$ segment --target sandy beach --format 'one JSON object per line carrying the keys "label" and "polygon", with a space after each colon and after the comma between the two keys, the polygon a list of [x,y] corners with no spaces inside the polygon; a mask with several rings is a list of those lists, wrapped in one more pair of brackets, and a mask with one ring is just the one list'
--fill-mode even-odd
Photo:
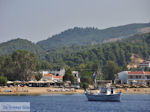
{"label": "sandy beach", "polygon": [[[44,87],[1,87],[0,90],[0,95],[34,95],[49,94],[83,94],[84,92],[84,90],[80,89],[69,89],[65,88],[67,89],[60,88]],[[9,92],[10,91],[12,92]]]}
{"label": "sandy beach", "polygon": [[[84,92],[84,90],[82,89],[67,89],[67,88],[65,89],[61,88],[45,87],[0,87],[0,95],[35,95],[50,94],[83,94]],[[121,92],[125,94],[150,94],[150,88],[118,88],[117,87],[116,92]],[[96,89],[95,91],[97,91]]]}

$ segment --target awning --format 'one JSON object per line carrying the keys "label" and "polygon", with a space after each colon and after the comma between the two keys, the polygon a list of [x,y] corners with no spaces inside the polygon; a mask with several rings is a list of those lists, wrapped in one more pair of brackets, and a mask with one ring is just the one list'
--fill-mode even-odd
{"label": "awning", "polygon": [[12,84],[14,82],[10,81],[7,81],[7,84]]}

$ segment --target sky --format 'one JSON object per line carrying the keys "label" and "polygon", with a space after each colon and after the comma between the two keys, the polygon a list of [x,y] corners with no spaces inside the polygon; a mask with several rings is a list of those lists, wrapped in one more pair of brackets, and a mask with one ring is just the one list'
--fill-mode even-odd
{"label": "sky", "polygon": [[70,28],[77,27],[95,27],[101,29],[111,27],[128,24],[135,23],[145,23],[150,22],[150,0],[0,0],[0,43],[7,41],[12,39],[19,38],[27,39],[35,43],[41,40],[44,40],[52,36]]}

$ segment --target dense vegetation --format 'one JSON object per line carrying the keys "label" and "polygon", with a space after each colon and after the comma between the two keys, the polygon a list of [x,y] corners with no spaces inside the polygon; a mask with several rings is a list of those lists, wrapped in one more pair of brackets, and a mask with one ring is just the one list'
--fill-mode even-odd
{"label": "dense vegetation", "polygon": [[[136,54],[140,56],[141,58],[145,59],[149,59],[150,51],[150,43],[149,45],[150,39],[150,33],[146,33],[148,34],[142,34],[133,36],[129,38],[121,40],[121,41],[107,43],[95,45],[77,46],[65,47],[51,50],[45,54],[45,56],[44,60],[41,65],[40,68],[46,69],[47,68],[55,69],[59,68],[64,67],[67,69],[77,70],[80,72],[81,80],[87,83],[92,83],[92,76],[93,72],[95,72],[99,74],[101,74],[101,76],[97,76],[98,79],[114,79],[116,73],[122,70],[127,70],[126,65],[130,62],[130,58],[132,54]],[[87,84],[83,85],[84,86]]]}
{"label": "dense vegetation", "polygon": [[67,30],[59,34],[55,35],[51,37],[46,40],[41,41],[37,43],[40,46],[44,49],[46,50],[50,50],[56,48],[60,48],[65,46],[78,45],[87,45],[92,44],[92,45],[109,41],[113,41],[121,38],[126,38],[133,35],[141,33],[141,29],[146,27],[150,27],[150,23],[147,23],[143,24],[132,24],[116,27],[109,28],[101,30],[100,30],[96,28],[82,28],[76,27],[72,29]]}
{"label": "dense vegetation", "polygon": [[7,84],[7,78],[4,76],[0,76],[0,86],[3,86]]}
{"label": "dense vegetation", "polygon": [[[145,59],[149,59],[150,51],[150,33],[144,34],[137,34],[133,36],[129,37],[127,36],[137,33],[137,29],[145,27],[150,25],[150,24],[133,24],[135,25],[130,25],[113,28],[98,31],[100,30],[93,28],[85,28],[87,29],[79,28],[75,28],[64,32],[59,35],[53,36],[55,37],[51,38],[58,41],[54,44],[60,47],[56,48],[52,44],[54,41],[51,43],[44,44],[48,47],[46,48],[42,49],[37,45],[26,40],[20,39],[13,40],[0,44],[0,75],[5,76],[10,80],[30,80],[31,76],[33,75],[33,71],[37,71],[41,69],[54,69],[63,68],[67,69],[67,74],[64,78],[64,81],[71,80],[72,84],[74,82],[73,78],[69,75],[71,70],[79,70],[82,83],[82,87],[86,87],[88,83],[89,84],[93,83],[92,75],[95,71],[98,74],[96,79],[114,79],[116,73],[122,70],[127,70],[126,65],[130,62],[130,58],[132,54],[138,54],[141,58]],[[118,38],[127,37],[115,42],[111,42],[96,44],[83,44],[85,39],[87,42],[91,42],[91,38],[93,37],[93,40],[99,43],[102,39],[114,38],[116,35]],[[36,74],[36,78],[38,81],[41,77],[41,74]],[[100,34],[95,32],[104,32],[105,35]],[[98,35],[103,35],[99,39]],[[60,36],[62,39],[62,41],[59,40]],[[62,45],[65,43],[66,47]],[[64,41],[65,38],[69,39]],[[73,38],[76,41],[72,41]],[[25,49],[27,51],[21,51]],[[74,42],[77,43],[75,46]],[[97,35],[98,36],[94,36],[94,34]],[[82,38],[78,39],[80,38],[82,34]],[[58,43],[63,42],[63,44]],[[51,46],[53,48],[48,48]],[[105,37],[108,36],[108,38]]]}
{"label": "dense vegetation", "polygon": [[[46,69],[55,69],[64,67],[64,68],[73,70],[77,70],[80,72],[81,80],[82,80],[88,83],[92,83],[92,76],[93,72],[95,72],[102,75],[96,77],[99,79],[114,79],[114,74],[115,74],[120,71],[126,69],[126,65],[130,62],[130,56],[133,54],[137,54],[141,57],[145,59],[148,59],[150,54],[150,33],[147,34],[137,35],[136,35],[126,39],[120,41],[95,45],[78,46],[64,47],[60,49],[58,49],[52,50],[43,55],[44,59],[43,61],[37,61],[37,58],[32,53],[25,51],[17,51],[10,55],[1,56],[0,59],[0,73],[1,75],[5,75],[9,80],[29,80],[33,73],[31,72],[35,70]],[[73,79],[68,76],[66,76],[64,80]],[[36,79],[39,79],[40,75],[37,75]]]}
{"label": "dense vegetation", "polygon": [[0,76],[4,76],[8,78],[8,80],[17,80],[26,81],[30,80],[34,73],[34,71],[36,71],[38,62],[37,59],[34,54],[27,51],[17,50],[19,51],[15,51],[13,54],[6,56],[1,56],[0,59]]}
{"label": "dense vegetation", "polygon": [[88,69],[95,70],[96,66],[100,64],[102,66],[106,64],[109,60],[113,61],[121,67],[125,67],[130,61],[130,56],[133,54],[137,54],[142,58],[147,59],[149,58],[150,50],[150,43],[149,45],[150,39],[150,33],[147,34],[137,35],[136,35],[132,37],[116,42],[107,43],[103,44],[96,45],[78,46],[64,47],[61,49],[52,50],[48,53],[46,54],[45,59],[46,60],[54,65],[57,65],[69,67],[77,69]]}
{"label": "dense vegetation", "polygon": [[17,50],[24,50],[29,51],[35,54],[40,54],[45,51],[42,50],[44,49],[42,49],[37,45],[27,40],[23,39],[13,39],[15,40],[11,40],[7,42],[5,42],[1,44],[0,45],[0,55],[9,54],[10,54]]}

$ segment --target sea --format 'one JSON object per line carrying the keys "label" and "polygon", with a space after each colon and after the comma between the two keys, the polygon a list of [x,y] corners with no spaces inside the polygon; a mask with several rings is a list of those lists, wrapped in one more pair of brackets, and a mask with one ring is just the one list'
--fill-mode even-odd
{"label": "sea", "polygon": [[68,95],[52,94],[54,95],[49,95],[31,96],[0,96],[0,102],[30,102],[30,111],[33,112],[150,112],[150,95],[146,94],[123,94],[120,102],[102,102],[88,101],[85,95],[81,94],[72,95]]}

